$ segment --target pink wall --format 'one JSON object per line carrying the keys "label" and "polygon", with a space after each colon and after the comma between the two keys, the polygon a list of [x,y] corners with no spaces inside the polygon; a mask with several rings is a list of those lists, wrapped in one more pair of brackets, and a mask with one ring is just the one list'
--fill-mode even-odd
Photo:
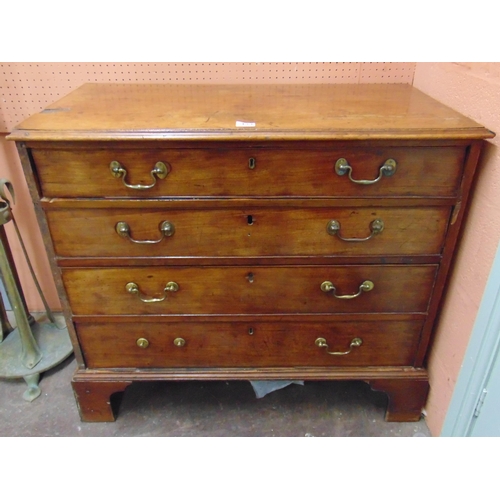
{"label": "pink wall", "polygon": [[[51,272],[33,207],[15,145],[11,142],[5,140],[6,134],[0,132],[0,177],[8,179],[14,187],[17,202],[12,206],[12,211],[18,225],[36,275],[45,296],[51,308],[55,310],[60,310],[60,303]],[[5,224],[6,233],[20,279],[28,307],[32,311],[43,311],[44,307],[36,289],[24,256],[12,222]]]}
{"label": "pink wall", "polygon": [[498,136],[488,141],[479,168],[477,184],[468,216],[465,222],[466,226],[460,246],[436,338],[435,347],[429,364],[431,393],[426,407],[427,423],[432,434],[436,436],[440,434],[478,310],[500,237],[500,148],[500,63],[417,63],[414,81],[415,87],[494,131]]}

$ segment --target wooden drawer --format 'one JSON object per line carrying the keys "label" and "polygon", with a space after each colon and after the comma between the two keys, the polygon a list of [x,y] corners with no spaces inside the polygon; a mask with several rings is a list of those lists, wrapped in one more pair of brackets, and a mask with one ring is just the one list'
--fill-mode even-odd
{"label": "wooden drawer", "polygon": [[[135,368],[184,367],[271,367],[302,366],[411,366],[419,339],[423,321],[366,321],[356,322],[346,320],[333,322],[264,322],[140,323],[77,323],[77,331],[88,368]],[[328,347],[321,347],[316,344],[316,339],[324,339]],[[361,345],[350,347],[353,339],[361,339]],[[331,355],[327,352],[345,352],[351,350],[348,354]]]}
{"label": "wooden drawer", "polygon": [[[342,255],[355,256],[440,254],[450,213],[450,207],[410,208],[376,208],[283,209],[193,210],[161,210],[140,207],[136,209],[81,209],[47,210],[49,226],[57,255],[66,257],[203,256],[221,257],[228,256],[295,256]],[[338,231],[333,231],[331,221],[337,221],[340,227]],[[361,239],[371,237],[366,241],[343,241],[342,238]]]}
{"label": "wooden drawer", "polygon": [[[115,268],[62,269],[63,279],[74,315],[130,315],[235,314],[272,314],[362,312],[426,312],[437,267],[433,265],[411,266],[385,265],[381,266],[356,266],[220,267],[153,268],[143,267]],[[322,291],[321,286],[327,280],[336,287],[336,294],[340,296],[360,294],[352,299],[335,298],[332,291]],[[374,288],[369,291],[361,291],[361,285],[367,280],[373,282]],[[178,291],[163,291],[171,281],[178,285]],[[141,298],[145,300],[164,298],[163,301],[143,303]],[[129,287],[136,293],[126,291],[129,283],[137,285]]]}
{"label": "wooden drawer", "polygon": [[[311,197],[436,196],[451,197],[455,196],[463,166],[465,147],[366,147],[362,145],[326,148],[314,147],[299,149],[290,144],[286,149],[256,147],[168,148],[142,144],[134,148],[114,145],[65,147],[45,149],[36,147],[31,151],[44,197],[133,197],[146,198],[195,196],[226,197],[236,196],[269,197],[307,196]],[[356,184],[348,178],[348,174],[338,175],[335,170],[336,161],[345,158],[352,169],[352,179],[357,180],[374,180],[379,176],[381,168],[388,158],[396,161],[396,172],[390,176],[382,176],[379,182],[369,185]],[[168,168],[168,175],[162,179],[150,176],[157,162],[163,162]],[[119,162],[126,172],[125,177],[114,177],[109,166],[114,161]],[[124,186],[123,180],[132,185],[155,185],[148,189],[135,189]]]}

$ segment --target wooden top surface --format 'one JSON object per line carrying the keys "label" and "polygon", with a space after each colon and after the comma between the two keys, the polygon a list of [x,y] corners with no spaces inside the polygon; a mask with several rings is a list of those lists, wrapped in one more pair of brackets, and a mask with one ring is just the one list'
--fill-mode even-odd
{"label": "wooden top surface", "polygon": [[39,113],[32,116],[16,127],[8,139],[20,141],[166,139],[259,140],[264,139],[385,139],[391,138],[412,139],[463,139],[492,138],[494,134],[479,124],[443,105],[409,85],[389,84],[334,85],[326,84],[281,84],[277,85],[261,84],[107,84],[87,83]]}

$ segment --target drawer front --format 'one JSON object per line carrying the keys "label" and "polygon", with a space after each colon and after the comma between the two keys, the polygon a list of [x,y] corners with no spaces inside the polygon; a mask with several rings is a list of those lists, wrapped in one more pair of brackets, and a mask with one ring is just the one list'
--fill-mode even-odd
{"label": "drawer front", "polygon": [[422,327],[423,321],[368,321],[354,322],[348,321],[302,323],[298,322],[213,322],[191,323],[83,323],[77,324],[77,332],[88,368],[134,368],[187,367],[271,367],[304,366],[412,366]]}
{"label": "drawer front", "polygon": [[414,208],[349,208],[317,209],[183,210],[165,210],[137,209],[133,210],[97,209],[48,210],[47,216],[57,256],[70,257],[205,256],[219,257],[230,256],[290,256],[345,255],[351,256],[374,255],[407,255],[440,254],[450,213],[450,207]]}
{"label": "drawer front", "polygon": [[[230,196],[270,197],[307,196],[311,197],[420,196],[455,196],[463,166],[465,151],[464,147],[390,147],[372,148],[348,146],[331,149],[274,149],[254,148],[168,149],[164,148],[132,149],[104,146],[100,148],[46,149],[33,149],[32,154],[44,196],[49,197],[130,197],[137,198],[184,196]],[[353,170],[343,169],[344,175],[338,175],[335,167],[339,159],[344,159]],[[396,170],[381,169],[389,159],[396,161]],[[152,174],[159,161],[167,168],[160,175]],[[369,185],[359,184],[353,181],[365,180],[373,181],[380,177],[379,181]],[[115,168],[115,176],[110,168],[112,161]],[[152,186],[137,190],[138,186]],[[395,172],[388,177],[384,173]]]}
{"label": "drawer front", "polygon": [[409,266],[385,265],[381,266],[360,266],[218,267],[154,268],[142,267],[116,268],[62,269],[63,279],[74,315],[249,314],[375,312],[426,312],[437,269],[436,265]]}

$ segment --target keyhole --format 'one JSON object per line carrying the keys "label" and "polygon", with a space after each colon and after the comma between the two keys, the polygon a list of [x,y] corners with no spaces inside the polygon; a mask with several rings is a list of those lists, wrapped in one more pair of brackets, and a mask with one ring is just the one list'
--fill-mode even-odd
{"label": "keyhole", "polygon": [[247,274],[247,280],[251,283],[255,282],[254,281],[254,274],[250,272],[250,273]]}
{"label": "keyhole", "polygon": [[248,334],[251,335],[255,334],[254,333],[254,329],[253,328],[249,328],[248,330]]}
{"label": "keyhole", "polygon": [[253,217],[252,215],[248,215],[247,217],[247,221],[248,225],[253,225],[254,221]]}
{"label": "keyhole", "polygon": [[254,169],[256,166],[256,162],[255,158],[249,158],[248,165],[249,169]]}

